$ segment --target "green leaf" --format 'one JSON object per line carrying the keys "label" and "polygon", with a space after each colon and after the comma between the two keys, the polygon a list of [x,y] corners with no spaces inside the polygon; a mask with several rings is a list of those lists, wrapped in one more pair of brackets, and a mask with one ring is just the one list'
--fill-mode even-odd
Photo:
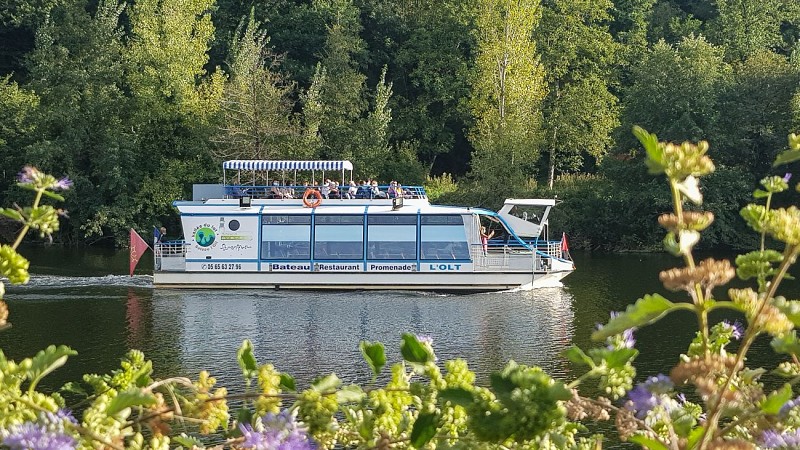
{"label": "green leaf", "polygon": [[240,367],[241,367],[244,378],[249,380],[257,376],[258,372],[257,362],[254,355],[254,351],[252,343],[249,340],[245,339],[237,352],[237,359]]}
{"label": "green leaf", "polygon": [[438,419],[437,415],[430,413],[420,413],[414,423],[410,438],[411,445],[415,448],[420,448],[427,444],[436,434],[437,430]]}
{"label": "green leaf", "polygon": [[37,355],[33,357],[31,367],[27,372],[27,377],[32,381],[29,390],[32,392],[40,380],[45,376],[65,364],[69,356],[77,355],[77,352],[66,346],[58,346],[50,345],[44,350],[40,351]]}
{"label": "green leaf", "polygon": [[609,368],[620,368],[636,357],[639,352],[634,348],[622,348],[611,351],[607,351],[603,358]]}
{"label": "green leaf", "polygon": [[572,394],[571,390],[566,387],[564,383],[556,381],[548,388],[549,395],[551,399],[558,401],[566,401],[572,399]]}
{"label": "green leaf", "polygon": [[360,346],[361,353],[375,376],[379,375],[379,374],[386,363],[386,357],[384,344],[379,342],[374,343],[366,341],[361,341]]}
{"label": "green leaf", "polygon": [[753,194],[754,198],[758,199],[767,197],[771,194],[768,192],[760,189],[756,189]]}
{"label": "green leaf", "polygon": [[649,174],[659,174],[664,172],[663,150],[659,145],[657,135],[648,132],[643,128],[638,126],[634,126],[632,131],[643,146],[647,154],[646,165],[647,165]]}
{"label": "green leaf", "polygon": [[359,385],[350,385],[343,388],[336,393],[337,397],[337,401],[339,404],[350,403],[357,403],[366,397],[366,395]]}
{"label": "green leaf", "polygon": [[473,402],[473,396],[471,392],[463,388],[447,388],[439,391],[439,398],[443,401],[448,401],[453,404],[461,406],[466,407]]}
{"label": "green leaf", "polygon": [[64,197],[51,191],[47,190],[43,190],[42,193],[46,196],[62,202],[64,201]]}
{"label": "green leaf", "polygon": [[575,345],[573,345],[568,348],[562,352],[562,355],[572,362],[578,364],[587,365],[591,367],[595,367],[595,364],[591,357],[590,357],[581,349]]}
{"label": "green leaf", "polygon": [[62,392],[66,392],[79,395],[86,397],[88,394],[82,386],[75,382],[70,381],[64,384],[60,390]]}
{"label": "green leaf", "polygon": [[154,394],[146,392],[141,389],[131,388],[120,393],[111,400],[106,410],[106,414],[110,416],[114,415],[127,408],[134,406],[147,406],[155,404],[157,401]]}
{"label": "green leaf", "polygon": [[779,165],[786,164],[800,160],[800,150],[788,150],[778,154],[772,166],[775,167]]}
{"label": "green leaf", "polygon": [[628,441],[639,444],[645,448],[651,450],[669,450],[669,448],[658,440],[648,438],[642,435],[636,435],[629,437]]}
{"label": "green leaf", "polygon": [[657,293],[652,295],[647,295],[639,300],[633,305],[627,307],[626,311],[611,319],[607,325],[596,331],[591,335],[592,339],[598,341],[623,332],[628,329],[650,324],[655,322],[670,312],[681,308]]}
{"label": "green leaf", "polygon": [[689,435],[687,448],[691,449],[696,447],[694,446],[699,442],[703,435],[705,431],[705,426],[699,426],[692,430]]}
{"label": "green leaf", "polygon": [[774,351],[781,354],[800,355],[800,343],[796,335],[796,331],[793,330],[789,333],[785,334],[782,336],[773,338],[770,344]]}
{"label": "green leaf", "polygon": [[292,375],[284,373],[280,373],[280,388],[287,391],[296,392],[296,381]]}
{"label": "green leaf", "polygon": [[[241,407],[237,412],[237,419],[238,423],[243,424],[252,424],[253,413],[250,409],[246,407]],[[237,427],[234,431],[239,431]]]}
{"label": "green leaf", "polygon": [[204,448],[204,445],[202,441],[194,437],[186,435],[187,434],[183,433],[178,436],[172,436],[171,441],[179,445],[184,448],[190,449],[195,448]]}
{"label": "green leaf", "polygon": [[425,364],[434,360],[434,356],[418,339],[414,334],[408,333],[404,333],[402,337],[401,349],[401,353],[405,361],[413,363]]}
{"label": "green leaf", "polygon": [[773,392],[761,403],[760,408],[765,414],[774,415],[778,414],[783,405],[792,398],[793,394],[791,385],[787,383],[781,388]]}
{"label": "green leaf", "polygon": [[0,215],[2,215],[16,221],[20,221],[20,222],[24,221],[22,214],[18,211],[14,209],[6,208],[0,208]]}
{"label": "green leaf", "polygon": [[316,379],[312,384],[311,388],[319,392],[330,392],[334,391],[339,388],[341,384],[341,380],[333,373],[324,377]]}

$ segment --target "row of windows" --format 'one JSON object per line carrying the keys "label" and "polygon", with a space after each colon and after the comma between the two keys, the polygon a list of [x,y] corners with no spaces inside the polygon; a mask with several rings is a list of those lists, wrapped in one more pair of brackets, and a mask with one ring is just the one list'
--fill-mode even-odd
{"label": "row of windows", "polygon": [[[262,259],[271,260],[310,260],[311,248],[309,241],[264,241],[262,245]],[[364,248],[362,242],[315,242],[314,249],[314,259],[325,260],[363,260]],[[416,260],[416,242],[379,242],[367,244],[367,260]],[[469,249],[466,242],[422,242],[420,246],[420,259],[427,260],[456,260],[469,259]]]}
{"label": "row of windows", "polygon": [[[373,215],[367,216],[367,223],[370,225],[417,225],[417,215],[386,215]],[[311,224],[311,215],[262,215],[262,225],[288,224],[305,225]],[[356,224],[363,225],[364,221],[364,215],[328,215],[318,214],[314,216],[315,224],[342,224]],[[459,215],[424,215],[419,217],[422,225],[463,225],[463,218]]]}
{"label": "row of windows", "polygon": [[[366,250],[366,258],[372,260],[417,260],[417,217],[412,215],[395,215],[367,216],[367,244],[363,243],[363,216],[349,215],[331,216],[315,215],[313,258],[323,260],[362,260]],[[312,254],[310,216],[272,215],[263,217],[261,258],[272,260],[309,260]],[[448,260],[469,259],[469,249],[465,235],[462,217],[457,215],[421,216],[419,259]]]}

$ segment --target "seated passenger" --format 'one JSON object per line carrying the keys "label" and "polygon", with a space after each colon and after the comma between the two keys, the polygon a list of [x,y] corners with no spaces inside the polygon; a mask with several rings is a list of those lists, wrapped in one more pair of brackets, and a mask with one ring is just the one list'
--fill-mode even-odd
{"label": "seated passenger", "polygon": [[390,182],[390,185],[387,191],[388,198],[395,198],[399,197],[397,192],[398,186],[397,182],[393,180],[393,181]]}
{"label": "seated passenger", "polygon": [[329,198],[330,190],[330,180],[326,178],[320,187],[320,192],[322,196],[322,198],[327,199]]}
{"label": "seated passenger", "polygon": [[349,188],[346,194],[348,199],[355,199],[357,195],[358,189],[358,187],[355,181],[351,180],[349,183]]}
{"label": "seated passenger", "polygon": [[280,181],[276,180],[272,183],[273,185],[269,192],[269,198],[275,199],[279,199],[284,198],[285,194],[284,195],[284,190],[279,187],[279,182]]}
{"label": "seated passenger", "polygon": [[378,183],[375,179],[372,182],[371,192],[372,194],[372,198],[387,198],[387,195],[379,189]]}
{"label": "seated passenger", "polygon": [[338,188],[338,182],[335,180],[331,180],[329,183],[329,198],[336,199],[342,198],[341,197],[340,192]]}
{"label": "seated passenger", "polygon": [[364,199],[371,198],[371,190],[369,185],[368,187],[367,181],[362,181],[362,183],[360,187],[359,187],[357,191],[356,198],[360,199]]}

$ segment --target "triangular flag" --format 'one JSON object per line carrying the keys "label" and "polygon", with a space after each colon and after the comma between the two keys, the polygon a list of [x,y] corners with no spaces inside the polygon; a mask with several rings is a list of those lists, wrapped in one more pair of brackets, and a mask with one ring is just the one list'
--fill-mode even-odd
{"label": "triangular flag", "polygon": [[566,235],[565,233],[562,233],[562,237],[561,246],[562,253],[569,253],[568,245]]}
{"label": "triangular flag", "polygon": [[149,246],[134,229],[130,229],[130,276],[133,276],[134,271],[137,264],[143,254],[146,250],[150,248]]}

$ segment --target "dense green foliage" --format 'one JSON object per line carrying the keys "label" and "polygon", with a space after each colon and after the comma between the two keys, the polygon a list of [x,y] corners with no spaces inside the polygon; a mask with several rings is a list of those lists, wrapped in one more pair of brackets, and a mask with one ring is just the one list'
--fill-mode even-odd
{"label": "dense green foliage", "polygon": [[402,2],[386,0],[281,0],[251,4],[229,0],[155,1],[19,0],[0,7],[0,190],[13,197],[14,168],[27,164],[65,172],[76,184],[66,198],[66,208],[75,212],[57,239],[76,242],[117,239],[131,226],[142,229],[175,220],[170,200],[189,197],[192,182],[218,182],[222,158],[350,158],[356,165],[356,176],[413,184],[448,172],[458,186],[440,200],[494,207],[505,196],[558,196],[568,204],[554,217],[556,228],[564,229],[585,247],[636,250],[654,239],[652,219],[669,203],[644,175],[630,128],[637,123],[672,141],[707,138],[719,168],[705,188],[726,195],[712,205],[722,229],[706,245],[741,246],[741,233],[731,209],[747,202],[747,187],[769,173],[771,160],[785,147],[784,137],[800,122],[800,3],[786,0],[525,0],[457,0]]}

